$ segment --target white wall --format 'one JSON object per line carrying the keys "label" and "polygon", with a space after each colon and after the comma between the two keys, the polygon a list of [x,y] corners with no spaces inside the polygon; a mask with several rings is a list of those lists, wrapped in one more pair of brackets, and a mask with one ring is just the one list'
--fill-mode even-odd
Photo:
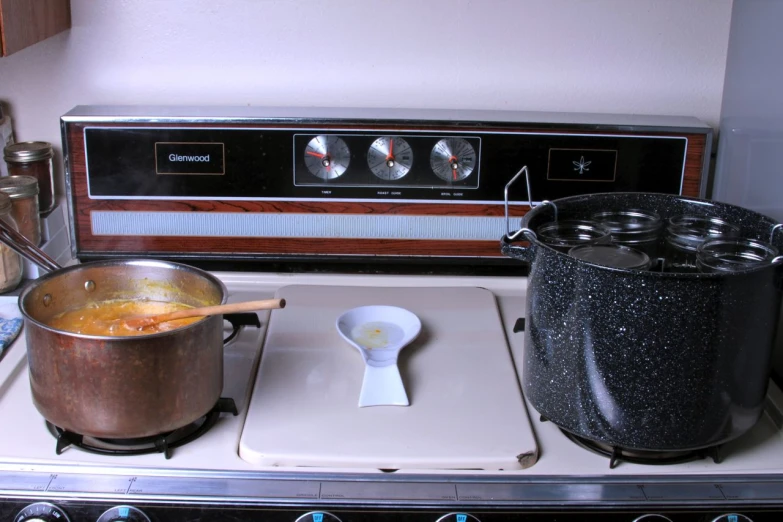
{"label": "white wall", "polygon": [[719,119],[732,0],[320,0],[191,0],[186,3],[160,0],[71,0],[73,30],[0,60],[0,99],[10,105],[18,140],[44,139],[59,145],[59,116],[77,104],[163,104],[467,108],[692,115],[716,126]]}

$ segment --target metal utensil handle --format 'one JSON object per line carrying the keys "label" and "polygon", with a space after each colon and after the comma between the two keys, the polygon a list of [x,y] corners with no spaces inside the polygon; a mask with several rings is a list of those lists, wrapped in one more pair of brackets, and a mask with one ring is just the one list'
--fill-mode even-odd
{"label": "metal utensil handle", "polygon": [[12,228],[0,218],[0,240],[13,250],[40,267],[50,272],[61,269],[60,265],[44,252],[36,245],[31,242],[21,234]]}

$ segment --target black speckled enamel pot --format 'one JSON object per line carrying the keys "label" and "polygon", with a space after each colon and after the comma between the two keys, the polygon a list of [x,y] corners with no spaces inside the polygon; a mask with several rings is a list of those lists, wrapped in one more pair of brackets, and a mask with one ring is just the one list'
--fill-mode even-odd
{"label": "black speckled enamel pot", "polygon": [[[530,263],[522,384],[526,396],[539,413],[569,432],[598,442],[630,449],[660,451],[695,449],[719,444],[738,437],[754,425],[762,413],[771,364],[771,354],[781,300],[782,265],[768,265],[741,272],[714,274],[650,272],[593,265],[552,249],[528,234],[529,247],[512,245],[505,237],[501,245],[504,254]],[[720,217],[741,227],[742,236],[769,241],[775,222],[770,218],[736,206],[676,196],[639,193],[614,193],[571,197],[554,201],[560,219],[585,218],[601,210],[631,208],[655,210],[664,220],[678,213]],[[525,225],[532,230],[554,219],[554,205],[540,205],[526,215]],[[783,253],[783,233],[776,231],[772,243]]]}

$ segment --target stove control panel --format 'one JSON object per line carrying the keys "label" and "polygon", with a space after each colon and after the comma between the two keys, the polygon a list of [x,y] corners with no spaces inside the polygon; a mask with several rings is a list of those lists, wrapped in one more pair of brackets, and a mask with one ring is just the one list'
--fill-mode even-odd
{"label": "stove control panel", "polygon": [[739,512],[716,512],[702,507],[690,509],[666,510],[655,513],[642,513],[626,508],[604,509],[586,506],[580,509],[476,509],[469,512],[453,511],[439,511],[433,508],[412,509],[393,506],[381,506],[361,508],[337,507],[327,510],[309,510],[292,507],[220,504],[207,505],[171,504],[151,504],[138,507],[127,505],[106,506],[102,501],[63,501],[58,505],[48,502],[36,502],[26,505],[20,501],[0,499],[0,520],[18,522],[187,522],[198,520],[202,522],[249,521],[282,522],[394,522],[400,520],[416,522],[583,522],[587,521],[616,522],[769,522],[781,520],[783,509],[772,508],[764,509],[760,508]]}
{"label": "stove control panel", "polygon": [[148,108],[78,107],[61,118],[73,248],[78,259],[137,254],[172,259],[192,258],[286,262],[338,261],[379,263],[445,259],[465,265],[504,261],[498,245],[504,233],[506,185],[523,166],[527,166],[531,182],[508,187],[509,216],[519,219],[535,202],[597,192],[653,192],[699,196],[705,195],[712,130],[693,118],[572,115],[460,111],[326,111],[315,108],[284,112],[260,109]]}

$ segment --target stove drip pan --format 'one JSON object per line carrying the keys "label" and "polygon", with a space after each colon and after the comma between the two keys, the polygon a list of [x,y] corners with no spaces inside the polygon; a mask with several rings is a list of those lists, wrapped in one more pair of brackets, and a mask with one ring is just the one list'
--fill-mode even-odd
{"label": "stove drip pan", "polygon": [[86,436],[68,431],[54,425],[47,421],[46,424],[49,430],[56,439],[56,454],[60,455],[71,446],[76,447],[88,452],[102,455],[123,456],[129,456],[153,453],[164,453],[165,459],[170,459],[174,448],[181,446],[198,438],[214,426],[222,413],[232,413],[235,417],[238,413],[234,400],[230,398],[220,398],[213,408],[206,414],[192,423],[171,432],[147,437],[128,439],[111,439]]}
{"label": "stove drip pan", "polygon": [[709,457],[717,464],[721,462],[720,445],[696,450],[672,451],[657,451],[628,449],[606,444],[581,437],[560,428],[560,430],[567,438],[579,446],[592,452],[609,458],[609,468],[613,469],[622,461],[638,464],[651,465],[668,465],[684,463]]}

